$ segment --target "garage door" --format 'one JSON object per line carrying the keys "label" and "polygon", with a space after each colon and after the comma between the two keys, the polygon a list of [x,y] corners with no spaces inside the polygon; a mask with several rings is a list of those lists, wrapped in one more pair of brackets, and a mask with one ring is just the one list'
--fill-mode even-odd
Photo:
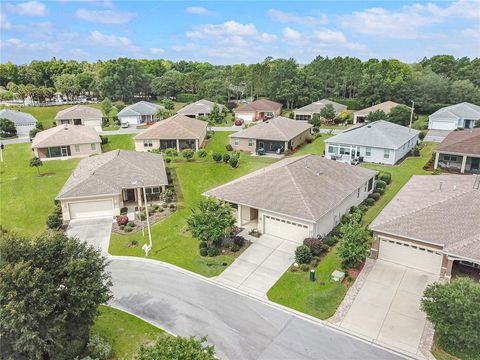
{"label": "garage door", "polygon": [[253,115],[251,114],[237,114],[236,116],[237,118],[242,119],[246,122],[251,122],[253,118]]}
{"label": "garage door", "polygon": [[294,222],[282,219],[267,215],[264,215],[264,232],[271,235],[282,238],[294,241],[298,243],[302,243],[304,239],[310,236],[308,226]]}
{"label": "garage door", "polygon": [[103,200],[89,201],[81,202],[69,203],[69,207],[70,215],[71,219],[88,218],[96,217],[113,216],[113,204],[111,199],[107,199]]}
{"label": "garage door", "polygon": [[455,124],[451,122],[437,121],[432,121],[431,129],[442,130],[455,130],[456,128]]}
{"label": "garage door", "polygon": [[443,256],[442,253],[437,250],[408,243],[401,242],[390,240],[380,239],[379,259],[389,261],[414,268],[431,273],[440,274]]}

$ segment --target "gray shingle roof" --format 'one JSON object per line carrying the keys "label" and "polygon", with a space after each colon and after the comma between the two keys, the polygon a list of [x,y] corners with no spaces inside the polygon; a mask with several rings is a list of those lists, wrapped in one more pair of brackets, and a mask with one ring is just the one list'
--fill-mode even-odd
{"label": "gray shingle roof", "polygon": [[342,133],[325,140],[326,143],[347,144],[392,149],[397,149],[410,140],[419,134],[418,130],[413,129],[382,120],[379,120],[351,130]]}
{"label": "gray shingle roof", "polygon": [[32,142],[32,147],[37,148],[41,148],[59,146],[63,146],[79,144],[97,143],[101,143],[101,140],[98,134],[94,128],[78,125],[73,125],[67,124],[65,125],[60,125],[37,133]]}
{"label": "gray shingle roof", "polygon": [[475,175],[445,175],[435,176],[427,175],[425,176],[414,176],[397,194],[370,225],[372,230],[413,239],[443,246],[446,253],[462,256],[472,259],[480,260],[480,189],[474,188]]}
{"label": "gray shingle roof", "polygon": [[331,101],[327,99],[324,99],[317,101],[296,110],[294,112],[305,113],[319,114],[322,108],[324,108],[327,104],[331,104],[334,108],[336,113],[338,114],[346,110],[347,110],[347,106],[336,102]]}
{"label": "gray shingle roof", "polygon": [[314,155],[306,155],[297,157],[287,158],[271,165],[206,192],[205,195],[220,198],[229,202],[241,204],[290,216],[308,221],[315,222],[331,210],[337,207],[345,198],[353,193],[375,175],[375,171],[330,160]]}
{"label": "gray shingle roof", "polygon": [[[193,116],[193,115],[197,116],[199,114],[207,114],[211,113],[212,110],[215,104],[216,103],[203,99],[187,105],[177,111],[178,114],[189,115]],[[224,107],[223,105],[217,103],[217,105],[221,111]]]}
{"label": "gray shingle roof", "polygon": [[229,137],[236,138],[246,138],[279,141],[288,141],[300,134],[310,129],[313,125],[306,123],[297,121],[284,117],[280,116],[257,124],[233,134]]}
{"label": "gray shingle roof", "polygon": [[63,110],[59,111],[55,117],[56,120],[85,119],[102,119],[102,114],[101,110],[84,105],[75,105],[70,107]]}
{"label": "gray shingle roof", "polygon": [[206,131],[208,124],[207,122],[188,117],[180,113],[169,118],[159,121],[134,137],[135,140],[156,139],[172,140],[175,139],[199,139]]}
{"label": "gray shingle roof", "polygon": [[128,106],[123,109],[119,112],[118,111],[117,117],[128,116],[150,115],[154,115],[160,109],[165,109],[162,105],[152,103],[145,101],[141,101],[134,104]]}
{"label": "gray shingle roof", "polygon": [[8,109],[2,109],[4,110],[0,110],[0,118],[5,118],[11,121],[16,125],[30,125],[30,124],[34,125],[37,121],[37,119],[30,114],[19,111],[12,110]]}
{"label": "gray shingle roof", "polygon": [[438,110],[429,116],[429,118],[434,119],[445,119],[443,118],[452,119],[460,119],[480,120],[480,106],[466,102],[461,103],[445,107]]}
{"label": "gray shingle roof", "polygon": [[120,194],[122,189],[140,187],[139,185],[132,185],[136,181],[143,180],[146,187],[168,185],[168,181],[162,155],[145,152],[138,152],[123,150],[116,150],[102,154],[94,156],[81,160],[66,182],[57,196],[57,200],[91,196],[109,195]]}
{"label": "gray shingle roof", "polygon": [[370,113],[375,111],[380,110],[386,113],[387,114],[395,107],[400,105],[401,104],[391,101],[387,101],[380,103],[354,112],[354,115],[362,115],[362,116],[370,114]]}

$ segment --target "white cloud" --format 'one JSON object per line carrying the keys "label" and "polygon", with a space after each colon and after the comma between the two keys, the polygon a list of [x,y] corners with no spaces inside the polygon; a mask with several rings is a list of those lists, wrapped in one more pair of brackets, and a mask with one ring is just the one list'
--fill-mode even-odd
{"label": "white cloud", "polygon": [[137,14],[130,12],[125,12],[114,10],[88,10],[83,8],[76,11],[76,17],[83,20],[95,23],[115,25],[118,25],[127,23],[134,18]]}
{"label": "white cloud", "polygon": [[39,17],[48,15],[48,10],[44,4],[35,0],[16,4],[7,4],[6,9],[11,12],[24,16],[28,16]]}
{"label": "white cloud", "polygon": [[342,32],[330,30],[331,29],[327,29],[323,30],[315,31],[313,37],[317,39],[322,42],[329,43],[335,42],[340,43],[347,43],[347,39],[345,35]]}
{"label": "white cloud", "polygon": [[4,30],[11,29],[12,25],[11,24],[8,20],[5,14],[0,12],[0,29],[6,29]]}
{"label": "white cloud", "polygon": [[128,38],[119,36],[102,34],[101,32],[97,31],[91,31],[90,34],[90,40],[96,44],[103,46],[109,47],[126,49],[135,52],[140,50],[138,46],[137,46]]}
{"label": "white cloud", "polygon": [[461,35],[462,35],[465,37],[469,37],[473,38],[477,40],[477,42],[480,41],[480,28],[468,28],[461,31]]}
{"label": "white cloud", "polygon": [[311,26],[319,24],[328,24],[328,17],[322,13],[318,18],[311,16],[302,16],[295,13],[289,13],[274,9],[269,9],[267,12],[267,16],[276,21],[284,23],[294,23],[302,25],[309,25]]}
{"label": "white cloud", "polygon": [[190,14],[202,15],[209,16],[215,15],[215,13],[203,7],[197,6],[191,6],[193,7],[188,7],[186,8],[186,12]]}
{"label": "white cloud", "polygon": [[188,39],[211,39],[215,38],[224,40],[228,37],[243,37],[264,42],[270,42],[276,39],[276,35],[258,31],[253,23],[244,24],[235,21],[231,20],[220,24],[208,24],[200,25],[196,30],[187,32],[186,35]]}
{"label": "white cloud", "polygon": [[301,33],[289,27],[285,27],[287,28],[284,28],[283,33],[284,39],[288,41],[299,41],[302,37]]}
{"label": "white cloud", "polygon": [[165,50],[161,48],[155,47],[151,47],[153,48],[149,48],[149,50],[152,55],[157,55],[164,54],[165,52]]}
{"label": "white cloud", "polygon": [[70,51],[71,55],[75,57],[76,58],[87,58],[89,55],[90,54],[82,49],[78,48],[75,48]]}
{"label": "white cloud", "polygon": [[27,43],[19,39],[15,38],[11,38],[7,40],[0,42],[0,48],[8,48],[20,50],[31,50],[35,51],[48,50],[53,50],[57,48],[57,45],[54,43],[47,43],[43,42],[37,43]]}
{"label": "white cloud", "polygon": [[174,45],[170,48],[173,48],[171,49],[177,52],[186,52],[193,51],[198,49],[198,47],[196,44],[192,43],[186,43],[188,44],[180,45]]}

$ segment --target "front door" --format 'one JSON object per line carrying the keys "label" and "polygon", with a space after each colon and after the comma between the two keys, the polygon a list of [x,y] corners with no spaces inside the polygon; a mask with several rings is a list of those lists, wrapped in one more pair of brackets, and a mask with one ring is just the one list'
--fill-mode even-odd
{"label": "front door", "polygon": [[80,119],[74,119],[73,121],[74,125],[82,125],[82,120]]}
{"label": "front door", "polygon": [[61,149],[61,156],[64,157],[68,157],[68,147],[66,146],[62,146]]}
{"label": "front door", "polygon": [[478,172],[476,171],[480,170],[480,158],[472,158],[471,162],[471,166],[470,170],[473,171]]}
{"label": "front door", "polygon": [[129,201],[135,201],[136,195],[135,196],[135,192],[136,194],[135,189],[127,189],[126,192],[126,199],[124,200]]}

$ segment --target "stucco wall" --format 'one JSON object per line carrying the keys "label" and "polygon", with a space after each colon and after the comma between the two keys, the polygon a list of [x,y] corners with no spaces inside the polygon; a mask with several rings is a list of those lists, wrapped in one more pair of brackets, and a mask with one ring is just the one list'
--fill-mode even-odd
{"label": "stucco wall", "polygon": [[[91,144],[89,143],[87,144],[78,144],[79,150],[80,151],[76,151],[76,145],[70,145],[71,154],[68,158],[84,157],[89,156],[93,154],[102,154],[101,143],[95,143],[95,150],[91,150]],[[34,148],[34,155],[44,160],[51,160],[58,159],[61,157],[49,158],[47,156],[48,152],[48,148]]]}
{"label": "stucco wall", "polygon": [[[248,139],[244,138],[240,138],[230,137],[230,141],[229,139],[230,144],[235,151],[255,152],[256,148],[256,141],[257,140],[253,139],[252,146],[248,146]],[[238,141],[238,145],[235,145],[235,141]]]}
{"label": "stucco wall", "polygon": [[135,150],[141,152],[146,152],[150,151],[154,149],[159,149],[160,147],[160,140],[156,139],[152,139],[152,147],[144,147],[144,140],[134,140],[135,144]]}
{"label": "stucco wall", "polygon": [[294,149],[306,142],[306,141],[310,136],[310,130],[307,130],[302,133],[298,135],[292,139],[292,148]]}

